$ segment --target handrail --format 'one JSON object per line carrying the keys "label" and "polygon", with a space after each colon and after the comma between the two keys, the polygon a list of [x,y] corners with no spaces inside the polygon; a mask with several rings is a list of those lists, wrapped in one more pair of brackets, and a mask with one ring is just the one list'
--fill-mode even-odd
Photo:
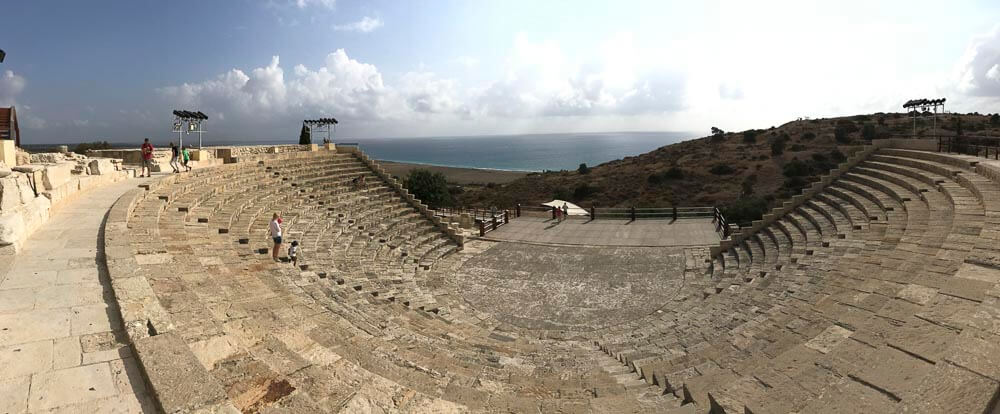
{"label": "handrail", "polygon": [[937,136],[938,144],[938,152],[957,153],[977,156],[981,156],[988,159],[991,153],[995,160],[1000,160],[1000,137],[984,136]]}

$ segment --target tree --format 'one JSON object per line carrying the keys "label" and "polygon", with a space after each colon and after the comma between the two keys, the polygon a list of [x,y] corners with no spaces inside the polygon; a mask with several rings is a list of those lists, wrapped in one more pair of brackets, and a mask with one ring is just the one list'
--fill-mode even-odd
{"label": "tree", "polygon": [[724,206],[721,210],[728,223],[743,224],[749,224],[751,221],[760,219],[764,213],[768,212],[768,204],[765,199],[758,197],[744,197]]}
{"label": "tree", "polygon": [[409,172],[407,177],[404,181],[404,186],[417,198],[428,205],[433,208],[452,205],[453,201],[445,176],[439,172],[432,172],[426,169],[414,169]]}
{"label": "tree", "polygon": [[789,137],[786,133],[782,133],[771,142],[771,155],[779,155],[783,154],[786,144],[789,139]]}
{"label": "tree", "polygon": [[862,136],[865,140],[870,141],[876,138],[876,129],[875,125],[869,122],[863,123],[862,132]]}
{"label": "tree", "polygon": [[994,114],[990,116],[989,121],[991,126],[996,126],[1000,125],[1000,114],[996,113],[994,113]]}
{"label": "tree", "polygon": [[81,143],[76,145],[73,152],[79,154],[86,154],[87,151],[90,150],[113,149],[112,145],[106,141],[96,141],[89,143]]}
{"label": "tree", "polygon": [[746,143],[756,143],[756,139],[757,133],[758,131],[751,129],[752,130],[747,130],[743,132],[743,141]]}
{"label": "tree", "polygon": [[712,128],[711,126],[711,134],[714,135],[720,135],[725,134],[725,131],[719,128],[713,126]]}
{"label": "tree", "polygon": [[709,172],[715,175],[727,175],[735,173],[734,169],[728,165],[724,164],[719,164],[712,167]]}
{"label": "tree", "polygon": [[300,133],[299,142],[300,145],[307,145],[311,144],[311,132],[307,126],[303,125]]}
{"label": "tree", "polygon": [[675,166],[667,170],[662,172],[650,174],[647,178],[647,182],[655,185],[663,183],[672,180],[683,179],[684,175],[683,170]]}
{"label": "tree", "polygon": [[591,171],[590,170],[586,163],[581,163],[578,168],[578,170],[577,170],[579,174],[587,174]]}
{"label": "tree", "polygon": [[573,198],[571,198],[575,201],[579,201],[587,198],[598,192],[598,188],[591,186],[586,183],[581,183],[574,189]]}

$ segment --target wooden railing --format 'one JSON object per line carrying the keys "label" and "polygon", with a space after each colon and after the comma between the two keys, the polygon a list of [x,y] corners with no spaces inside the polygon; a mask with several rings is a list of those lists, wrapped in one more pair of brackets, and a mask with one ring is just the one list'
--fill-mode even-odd
{"label": "wooden railing", "polygon": [[996,160],[1000,160],[1000,137],[980,136],[937,136],[938,144],[938,152],[957,153],[961,154],[979,156]]}
{"label": "wooden railing", "polygon": [[480,236],[485,236],[485,234],[496,229],[505,224],[509,223],[511,216],[510,210],[493,209],[463,208],[453,208],[443,207],[433,211],[436,216],[448,219],[459,217],[464,214],[468,214],[475,224]]}

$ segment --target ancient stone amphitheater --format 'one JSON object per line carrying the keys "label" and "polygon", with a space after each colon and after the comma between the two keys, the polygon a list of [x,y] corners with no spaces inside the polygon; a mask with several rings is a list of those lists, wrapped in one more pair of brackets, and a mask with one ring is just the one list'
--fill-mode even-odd
{"label": "ancient stone amphitheater", "polygon": [[[165,412],[251,412],[788,413],[994,413],[1000,373],[1000,257],[1000,165],[977,158],[938,153],[925,141],[884,141],[862,149],[803,194],[715,246],[675,249],[648,247],[559,250],[560,246],[517,245],[467,238],[433,216],[363,154],[347,150],[276,154],[162,178],[124,194],[108,213],[103,236],[107,266],[126,331],[156,403]],[[272,211],[284,211],[287,239],[302,240],[305,252],[299,268],[270,260],[266,230]],[[580,297],[545,298],[545,285],[533,283],[559,277]],[[585,301],[600,296],[569,316],[536,304],[544,300]],[[348,181],[359,174],[369,174],[369,188],[357,191]],[[606,275],[599,286],[586,286],[587,272]],[[574,266],[581,279],[559,273],[562,266]],[[489,271],[508,287],[490,289]]]}

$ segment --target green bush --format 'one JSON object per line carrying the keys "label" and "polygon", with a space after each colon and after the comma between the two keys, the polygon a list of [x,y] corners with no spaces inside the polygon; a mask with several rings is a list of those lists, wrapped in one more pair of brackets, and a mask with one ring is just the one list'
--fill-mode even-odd
{"label": "green bush", "polygon": [[670,180],[683,179],[684,175],[683,171],[679,168],[675,166],[663,172],[650,174],[647,178],[647,182],[651,184],[660,184]]}
{"label": "green bush", "polygon": [[795,176],[786,178],[782,186],[788,190],[790,194],[794,194],[798,191],[795,191],[802,188],[808,183],[806,179],[800,176]]}
{"label": "green bush", "polygon": [[811,140],[816,138],[816,134],[813,132],[806,132],[801,135],[800,139],[806,141]]}
{"label": "green bush", "polygon": [[112,149],[113,147],[109,142],[105,141],[97,141],[89,143],[79,143],[74,147],[73,152],[79,154],[86,154],[86,151],[93,150]]}
{"label": "green bush", "polygon": [[745,177],[741,184],[741,197],[746,197],[752,195],[754,192],[754,186],[757,181],[757,174],[752,174],[746,177]]}
{"label": "green bush", "polygon": [[871,123],[864,123],[862,129],[862,138],[868,141],[870,141],[876,138],[876,126]]}
{"label": "green bush", "polygon": [[749,143],[751,144],[756,143],[756,139],[758,132],[757,130],[751,129],[743,132],[743,142],[745,143]]}
{"label": "green bush", "polygon": [[813,169],[810,164],[797,159],[793,159],[787,163],[783,167],[783,174],[787,177],[794,177],[807,176],[812,175]]}
{"label": "green bush", "polygon": [[854,122],[847,120],[841,120],[836,123],[834,130],[834,137],[837,142],[843,144],[847,144],[851,143],[852,139],[850,134],[858,131],[858,129]]}
{"label": "green bush", "polygon": [[590,197],[598,192],[598,188],[591,186],[586,183],[582,183],[577,186],[574,190],[572,200],[577,201],[582,200]]}
{"label": "green bush", "polygon": [[405,187],[417,198],[432,208],[451,206],[454,202],[445,177],[441,172],[432,172],[426,169],[414,169],[409,172],[407,177],[403,182]]}
{"label": "green bush", "polygon": [[578,170],[577,170],[579,174],[587,174],[591,171],[590,170],[586,163],[581,163],[578,168]]}
{"label": "green bush", "polygon": [[789,137],[786,133],[782,133],[771,142],[771,155],[779,155],[783,154],[786,144],[789,139]]}
{"label": "green bush", "polygon": [[845,162],[847,160],[847,156],[844,154],[838,149],[834,148],[830,153],[830,157],[833,161],[837,163],[837,164]]}
{"label": "green bush", "polygon": [[552,197],[553,199],[564,200],[569,200],[573,198],[573,195],[568,189],[560,187],[555,190]]}
{"label": "green bush", "polygon": [[759,220],[768,210],[768,202],[764,199],[760,197],[745,197],[726,205],[721,208],[721,211],[728,223],[747,225],[754,220]]}
{"label": "green bush", "polygon": [[735,173],[735,170],[731,167],[727,165],[723,164],[719,164],[712,167],[709,172],[715,175],[727,175]]}
{"label": "green bush", "polygon": [[989,117],[989,122],[991,126],[1000,126],[1000,114],[996,113],[995,113]]}

